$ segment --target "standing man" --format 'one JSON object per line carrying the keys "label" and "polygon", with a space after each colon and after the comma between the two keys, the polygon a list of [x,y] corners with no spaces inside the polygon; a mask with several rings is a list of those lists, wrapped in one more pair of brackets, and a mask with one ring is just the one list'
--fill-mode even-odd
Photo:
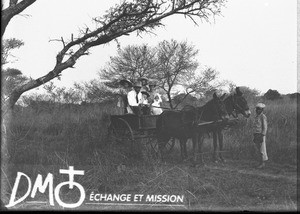
{"label": "standing man", "polygon": [[129,108],[128,103],[127,95],[131,90],[133,85],[130,81],[126,79],[123,79],[119,81],[119,86],[120,84],[121,88],[119,92],[119,96],[117,105],[121,110],[121,114],[132,113],[131,109]]}
{"label": "standing man", "polygon": [[142,86],[141,91],[141,92],[144,91],[149,92],[148,82],[149,80],[148,79],[144,77],[140,77],[139,79],[138,77],[138,81],[140,81]]}
{"label": "standing man", "polygon": [[133,88],[134,89],[130,91],[127,96],[129,106],[130,106],[134,114],[139,115],[141,115],[141,109],[140,105],[142,102],[142,95],[140,91],[141,91],[142,86],[140,82],[138,82],[134,84]]}
{"label": "standing man", "polygon": [[260,157],[260,163],[258,167],[259,169],[265,167],[265,163],[268,159],[266,148],[266,143],[267,123],[267,118],[263,112],[264,108],[265,108],[265,104],[261,103],[258,103],[256,106],[256,115],[254,123],[254,140],[253,140],[258,151],[259,151]]}

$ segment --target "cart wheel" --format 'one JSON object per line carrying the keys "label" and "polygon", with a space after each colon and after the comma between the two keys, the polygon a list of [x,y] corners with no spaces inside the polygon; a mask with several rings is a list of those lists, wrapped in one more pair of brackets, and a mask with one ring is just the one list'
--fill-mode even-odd
{"label": "cart wheel", "polygon": [[125,148],[128,152],[129,153],[134,151],[135,140],[134,138],[133,131],[128,123],[128,122],[121,118],[118,118],[119,122],[123,125],[117,127],[121,127],[122,128],[117,128],[112,124],[110,124],[108,132],[108,134],[111,144],[116,147],[121,147]]}
{"label": "cart wheel", "polygon": [[167,143],[166,143],[165,147],[165,151],[166,153],[170,153],[172,150],[175,144],[175,141],[176,139],[172,137],[172,139],[171,137]]}
{"label": "cart wheel", "polygon": [[[164,153],[169,154],[172,150],[175,144],[175,138],[170,138],[168,142],[165,143],[164,148]],[[151,138],[152,139],[148,141],[148,145],[149,143],[153,151],[154,151],[157,155],[159,151],[159,147],[158,144],[157,139]]]}

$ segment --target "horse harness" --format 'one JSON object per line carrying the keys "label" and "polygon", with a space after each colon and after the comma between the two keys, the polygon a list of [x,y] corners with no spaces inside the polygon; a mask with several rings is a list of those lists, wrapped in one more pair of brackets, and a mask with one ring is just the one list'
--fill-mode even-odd
{"label": "horse harness", "polygon": [[[238,112],[242,112],[243,110],[243,108],[237,103],[234,95],[230,95],[231,99],[232,99],[233,107],[233,112],[230,114],[234,115],[232,116],[236,118],[238,117]],[[235,114],[232,113],[234,112]]]}

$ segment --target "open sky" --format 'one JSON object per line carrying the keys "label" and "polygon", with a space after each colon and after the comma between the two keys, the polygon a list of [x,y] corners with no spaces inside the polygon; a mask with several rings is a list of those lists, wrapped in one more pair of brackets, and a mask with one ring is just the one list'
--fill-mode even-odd
{"label": "open sky", "polygon": [[[201,22],[197,26],[190,20],[178,15],[163,20],[165,27],[155,30],[156,35],[145,35],[141,38],[134,33],[128,36],[120,37],[121,48],[131,44],[141,44],[146,43],[153,46],[157,45],[160,41],[174,39],[178,41],[187,41],[199,49],[198,60],[202,67],[208,66],[216,69],[220,74],[220,79],[229,80],[239,86],[247,86],[258,90],[263,93],[270,89],[275,89],[283,94],[297,92],[297,0],[284,1],[280,0],[228,0],[221,16],[211,19],[211,23]],[[48,41],[52,39],[56,39],[62,37],[69,38],[72,33],[77,34],[79,28],[92,24],[91,19],[96,16],[104,15],[105,10],[121,0],[43,0],[35,3],[26,9],[22,14],[13,18],[5,32],[4,39],[13,37],[23,40],[25,45],[12,53],[17,57],[17,61],[6,66],[20,69],[25,75],[37,78],[52,70],[55,64],[55,57],[62,47],[61,43]],[[61,81],[54,80],[55,85],[71,87],[74,82],[87,81],[97,77],[97,73],[108,61],[110,56],[116,55],[117,45],[114,41],[105,45],[96,47],[91,50],[91,55],[82,57],[76,64],[74,69],[63,70]]]}

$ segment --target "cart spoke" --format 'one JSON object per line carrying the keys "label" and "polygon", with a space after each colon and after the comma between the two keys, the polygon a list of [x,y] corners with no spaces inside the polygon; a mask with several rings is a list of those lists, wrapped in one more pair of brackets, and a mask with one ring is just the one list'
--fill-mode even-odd
{"label": "cart spoke", "polygon": [[175,138],[170,138],[169,140],[165,145],[165,151],[166,153],[170,153],[172,150],[175,144]]}

